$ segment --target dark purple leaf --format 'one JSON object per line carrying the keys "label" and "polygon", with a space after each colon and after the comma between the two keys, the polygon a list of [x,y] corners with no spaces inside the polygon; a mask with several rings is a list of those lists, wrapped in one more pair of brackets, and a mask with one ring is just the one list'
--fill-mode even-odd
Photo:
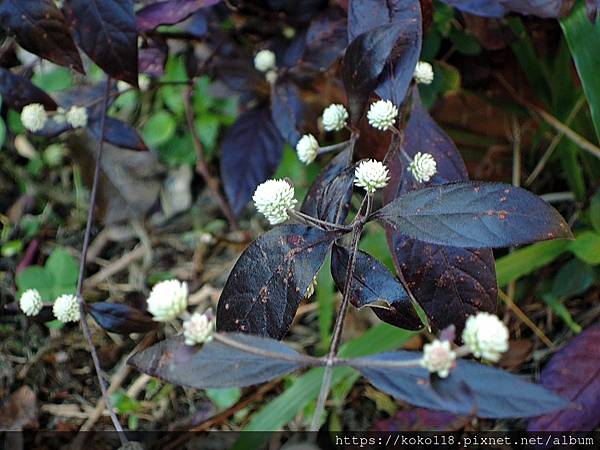
{"label": "dark purple leaf", "polygon": [[138,63],[137,30],[132,0],[65,0],[65,12],[75,32],[77,43],[92,60],[109,75],[114,78],[125,81],[134,86],[138,86]]}
{"label": "dark purple leaf", "polygon": [[197,38],[204,37],[208,32],[209,27],[208,18],[208,10],[200,10],[195,13],[184,23],[180,25],[182,29],[192,36]]}
{"label": "dark purple leaf", "polygon": [[411,360],[418,360],[422,353],[401,351],[384,353],[355,360],[349,364],[359,371],[378,389],[416,406],[464,415],[471,415],[483,418],[494,418],[503,419],[535,416],[566,407],[567,402],[541,386],[529,382],[520,377],[498,369],[467,360],[459,359],[456,366],[447,378],[443,379],[431,375],[422,367],[393,367],[393,362],[403,362]]}
{"label": "dark purple leaf", "polygon": [[[104,92],[106,88],[105,83],[97,83],[92,85],[82,85],[58,92],[53,94],[58,104],[66,110],[73,106],[88,106],[88,114],[90,121],[97,120],[102,113]],[[111,105],[117,92],[116,84],[113,82],[109,99],[109,105]]]}
{"label": "dark purple leaf", "polygon": [[327,0],[304,0],[300,1],[296,0],[266,0],[264,1],[272,10],[283,12],[297,21],[305,22],[309,20],[328,4]]}
{"label": "dark purple leaf", "polygon": [[34,85],[27,79],[21,76],[15,74],[3,68],[0,68],[0,94],[2,97],[2,102],[11,108],[19,111],[25,106],[32,103],[40,103],[44,106],[46,110],[55,110],[57,106],[56,102],[46,93]]}
{"label": "dark purple leaf", "polygon": [[443,2],[465,12],[486,17],[500,17],[506,14],[506,10],[499,0],[440,0]]}
{"label": "dark purple leaf", "polygon": [[84,72],[81,60],[62,11],[54,4],[53,0],[1,0],[0,5],[0,25],[14,34],[18,43],[26,50],[60,65],[70,67],[82,73]]}
{"label": "dark purple leaf", "polygon": [[99,326],[108,331],[120,334],[139,333],[145,333],[153,330],[158,327],[158,323],[154,321],[150,315],[143,311],[121,303],[98,302],[88,306],[88,310]]}
{"label": "dark purple leaf", "polygon": [[[286,374],[304,366],[299,354],[288,346],[274,340],[245,334],[231,333],[223,333],[222,337],[233,345],[223,343],[218,336],[201,348],[185,345],[181,336],[165,340],[133,356],[128,363],[144,373],[178,385],[202,389],[208,388],[241,387],[262,383]],[[247,347],[263,352],[269,352],[273,356],[267,356],[246,351],[242,347]]]}
{"label": "dark purple leaf", "polygon": [[443,2],[455,7],[462,11],[473,14],[488,17],[500,17],[510,12],[514,12],[527,15],[533,15],[545,18],[556,18],[568,14],[574,4],[574,0],[442,0]]}
{"label": "dark purple leaf", "polygon": [[[383,264],[365,252],[357,251],[353,281],[350,290],[350,301],[355,307],[360,308],[370,306],[375,314],[383,321],[398,327],[411,330],[421,329],[423,325],[417,314],[409,296],[400,283],[387,269]],[[331,272],[339,292],[343,292],[347,274],[348,267],[349,251],[345,248],[335,244],[332,251]]]}
{"label": "dark purple leaf", "polygon": [[[468,249],[430,244],[409,238],[386,227],[389,246],[396,266],[410,292],[425,311],[435,329],[442,329],[452,324],[457,327],[459,334],[467,317],[481,311],[493,312],[496,306],[497,288],[493,254],[490,249]],[[433,120],[421,104],[417,88],[414,88],[411,116],[407,124],[402,148],[409,158],[422,151],[432,154],[437,163],[437,173],[429,183],[440,184],[468,179],[467,171],[460,155],[453,142]],[[392,177],[384,192],[384,201],[389,202],[406,192],[422,187],[407,170],[406,160],[396,142],[386,159]]]}
{"label": "dark purple leaf", "polygon": [[342,70],[342,77],[347,94],[352,123],[356,123],[359,119],[370,94],[378,86],[380,77],[390,57],[393,50],[403,31],[402,26],[398,24],[394,24],[376,27],[360,35],[350,43],[344,56]]}
{"label": "dark purple leaf", "polygon": [[598,9],[600,9],[600,0],[585,0],[585,3],[586,13],[589,19],[592,23],[595,23],[597,17]]}
{"label": "dark purple leaf", "polygon": [[301,208],[301,211],[313,217],[326,221],[336,223],[343,223],[349,212],[353,189],[354,171],[354,166],[351,165],[354,143],[350,142],[348,147],[335,157],[321,172],[308,190]]}
{"label": "dark purple leaf", "polygon": [[378,0],[357,0],[349,3],[348,18],[348,35],[351,41],[361,34],[378,27],[391,24],[398,25],[402,31],[399,36],[392,54],[389,63],[382,72],[378,85],[375,91],[381,98],[391,100],[394,104],[399,105],[403,102],[421,52],[422,38],[422,27],[421,8],[418,0],[389,0],[383,3]]}
{"label": "dark purple leaf", "polygon": [[216,77],[221,81],[226,84],[229,88],[239,92],[245,93],[256,89],[256,86],[265,83],[264,76],[259,72],[254,69],[252,62],[248,59],[229,58],[225,59],[217,60],[214,69]]}
{"label": "dark purple leaf", "polygon": [[381,432],[392,432],[403,431],[418,432],[426,430],[429,431],[452,431],[463,427],[468,420],[464,417],[449,413],[422,408],[412,408],[414,409],[398,411],[392,418],[379,421],[375,425],[374,430]]}
{"label": "dark purple leaf", "polygon": [[158,77],[162,76],[164,73],[164,69],[168,54],[168,46],[165,40],[154,39],[149,42],[147,46],[139,50],[138,63],[140,72],[151,76]]}
{"label": "dark purple leaf", "polygon": [[300,138],[300,134],[297,130],[303,126],[303,106],[299,91],[295,84],[287,82],[276,83],[272,91],[271,100],[271,108],[272,118],[280,133],[288,143],[294,147]]}
{"label": "dark purple leaf", "polygon": [[528,431],[561,431],[565,432],[580,431],[591,431],[597,428],[600,424],[600,323],[596,323],[585,330],[579,335],[570,340],[568,344],[552,357],[541,373],[540,382],[546,388],[571,401],[574,405],[565,410],[535,418],[528,423]]}
{"label": "dark purple leaf", "polygon": [[222,144],[222,154],[220,167],[225,193],[235,215],[239,215],[250,200],[257,186],[272,176],[280,163],[283,153],[283,140],[271,118],[269,108],[260,108],[246,111],[240,115],[234,125],[228,129]]}
{"label": "dark purple leaf", "polygon": [[398,198],[374,213],[373,217],[396,232],[424,242],[469,248],[502,247],[558,238],[568,238],[572,236],[568,225],[555,209],[535,195],[521,188],[501,183],[461,182],[430,187],[409,192]]}
{"label": "dark purple leaf", "polygon": [[305,225],[284,225],[275,228],[264,234],[252,243],[239,258],[229,276],[219,300],[217,314],[217,330],[222,331],[237,331],[280,339],[287,333],[302,298],[323,263],[327,252],[338,235]]}
{"label": "dark purple leaf", "polygon": [[183,21],[202,8],[212,6],[220,2],[220,0],[170,0],[166,1],[162,1],[146,6],[137,12],[137,24],[140,31],[151,31],[161,25],[173,25]]}
{"label": "dark purple leaf", "polygon": [[306,34],[303,61],[312,65],[321,70],[326,70],[341,56],[348,42],[346,29],[347,27],[347,21],[346,16],[340,8],[332,8],[324,11],[312,20]]}
{"label": "dark purple leaf", "polygon": [[286,67],[293,67],[300,63],[306,49],[306,31],[303,30],[297,33],[284,51],[282,56],[280,65]]}
{"label": "dark purple leaf", "polygon": [[[107,116],[105,126],[104,140],[118,147],[139,151],[147,151],[148,149],[141,137],[135,129],[128,124],[120,120]],[[99,139],[101,134],[100,125],[100,120],[97,119],[90,122],[89,127],[96,138]]]}

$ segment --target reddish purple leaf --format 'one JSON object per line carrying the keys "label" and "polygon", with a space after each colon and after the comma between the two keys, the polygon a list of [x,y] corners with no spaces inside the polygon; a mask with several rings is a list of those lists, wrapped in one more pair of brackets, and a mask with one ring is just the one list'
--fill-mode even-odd
{"label": "reddish purple leaf", "polygon": [[55,110],[57,106],[56,102],[46,93],[34,85],[27,79],[21,76],[15,74],[3,68],[0,68],[0,93],[3,103],[13,109],[19,111],[25,106],[32,103],[39,103],[43,104],[46,110]]}
{"label": "reddish purple leaf", "polygon": [[348,41],[346,32],[347,24],[346,16],[340,8],[331,8],[324,11],[313,19],[306,33],[305,42],[306,46],[302,60],[316,67],[321,70],[326,70],[342,55]]}
{"label": "reddish purple leaf", "polygon": [[600,323],[596,323],[585,330],[579,335],[575,337],[551,359],[541,372],[540,383],[548,389],[573,402],[572,406],[561,411],[545,415],[531,420],[528,425],[528,431],[561,431],[565,432],[580,431],[591,431],[600,425]]}
{"label": "reddish purple leaf", "polygon": [[303,126],[303,106],[299,91],[294,83],[287,81],[276,83],[272,89],[271,98],[271,108],[272,118],[280,133],[289,144],[294,147],[300,138],[300,133],[297,131]]}
{"label": "reddish purple leaf", "polygon": [[453,431],[462,428],[468,420],[468,418],[445,412],[431,410],[423,408],[412,408],[414,409],[399,411],[391,418],[375,423],[374,430],[382,432],[401,431]]}
{"label": "reddish purple leaf", "polygon": [[189,17],[201,8],[212,6],[220,2],[220,0],[169,0],[159,2],[146,6],[137,12],[137,22],[138,28],[142,31],[151,31],[161,25],[172,25],[181,22]]}
{"label": "reddish purple leaf", "polygon": [[442,0],[443,2],[455,7],[460,10],[471,14],[489,17],[500,17],[511,12],[547,18],[554,18],[561,17],[569,13],[574,4],[574,0]]}

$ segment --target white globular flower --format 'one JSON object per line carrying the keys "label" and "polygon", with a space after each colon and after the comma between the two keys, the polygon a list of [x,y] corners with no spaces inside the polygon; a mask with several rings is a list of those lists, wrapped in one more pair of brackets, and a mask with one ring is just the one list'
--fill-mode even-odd
{"label": "white globular flower", "polygon": [[43,306],[43,302],[40,293],[35,289],[27,289],[21,296],[19,301],[19,305],[24,314],[28,316],[34,316],[38,315],[41,310]]}
{"label": "white globular flower", "polygon": [[74,128],[79,128],[87,126],[88,118],[87,109],[82,106],[73,106],[66,112],[65,116],[68,123]]}
{"label": "white globular flower", "polygon": [[475,356],[489,361],[496,362],[500,359],[502,353],[507,352],[509,345],[509,333],[507,328],[504,324],[497,316],[485,312],[481,312],[474,316],[470,316],[467,320],[462,335],[462,339],[465,345]]}
{"label": "white globular flower", "polygon": [[389,172],[387,167],[382,163],[373,159],[362,161],[355,170],[355,177],[354,184],[365,189],[370,194],[386,186],[389,179]]}
{"label": "white globular flower", "polygon": [[296,150],[298,158],[301,162],[307,165],[313,162],[317,155],[319,148],[319,144],[315,137],[311,134],[304,134],[300,139],[296,145]]}
{"label": "white globular flower", "polygon": [[44,128],[47,121],[48,117],[43,105],[39,103],[34,103],[25,106],[22,110],[21,115],[21,121],[24,127],[28,130],[32,132],[36,132]]}
{"label": "white globular flower", "polygon": [[185,344],[191,346],[204,343],[211,341],[214,330],[214,320],[207,314],[193,313],[183,324],[183,332],[185,340]]}
{"label": "white globular flower", "polygon": [[398,109],[391,101],[385,100],[380,100],[371,104],[370,108],[367,114],[367,118],[370,125],[377,129],[384,131],[392,127],[395,122],[398,115]]}
{"label": "white globular flower", "polygon": [[268,49],[264,49],[255,54],[254,61],[254,65],[257,70],[261,72],[267,72],[275,68],[276,64],[276,57],[274,52]]}
{"label": "white globular flower", "polygon": [[265,75],[265,79],[266,79],[268,83],[273,84],[277,81],[278,75],[276,70],[269,70]]}
{"label": "white globular flower", "polygon": [[296,206],[297,200],[293,198],[295,194],[294,187],[284,179],[271,179],[261,184],[257,187],[253,196],[253,201],[258,212],[264,215],[272,226],[283,222],[288,219],[288,210]]}
{"label": "white globular flower", "polygon": [[417,83],[424,84],[428,85],[432,83],[434,79],[434,73],[432,65],[430,63],[423,61],[419,61],[416,66],[413,77]]}
{"label": "white globular flower", "polygon": [[437,172],[437,164],[435,160],[431,154],[418,152],[414,157],[411,163],[409,164],[408,169],[414,177],[418,182],[428,182]]}
{"label": "white globular flower", "polygon": [[442,341],[437,340],[425,345],[423,349],[423,354],[420,365],[432,373],[436,373],[439,377],[444,378],[448,376],[450,371],[454,366],[456,358],[456,353],[452,351],[450,342],[446,340]]}
{"label": "white globular flower", "polygon": [[153,316],[154,320],[160,322],[167,322],[174,319],[185,311],[187,307],[188,297],[188,291],[187,284],[174,279],[163,281],[156,284],[151,291],[147,300],[148,310]]}
{"label": "white globular flower", "polygon": [[60,321],[64,323],[70,322],[74,322],[79,321],[80,317],[80,309],[77,297],[74,295],[62,295],[57,298],[54,303],[53,308],[53,312],[55,317]]}
{"label": "white globular flower", "polygon": [[322,117],[322,121],[323,127],[325,131],[335,131],[340,130],[345,127],[349,116],[347,110],[343,105],[339,104],[330,104],[323,112]]}

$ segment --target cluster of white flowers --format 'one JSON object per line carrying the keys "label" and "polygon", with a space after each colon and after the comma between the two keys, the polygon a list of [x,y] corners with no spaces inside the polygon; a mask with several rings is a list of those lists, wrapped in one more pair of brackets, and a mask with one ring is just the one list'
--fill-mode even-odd
{"label": "cluster of white flowers", "polygon": [[409,163],[408,169],[414,177],[418,182],[428,182],[437,172],[437,164],[435,160],[431,154],[418,152],[414,157],[410,164]]}
{"label": "cluster of white flowers", "polygon": [[21,121],[24,127],[31,132],[35,132],[39,131],[43,129],[48,119],[48,116],[43,105],[39,103],[34,103],[25,106],[22,110],[21,115]]}
{"label": "cluster of white flowers", "polygon": [[453,367],[456,359],[456,353],[451,348],[451,343],[445,339],[444,341],[437,340],[425,345],[423,349],[423,355],[420,364],[430,372],[435,373],[442,378],[446,378]]}
{"label": "cluster of white flowers", "polygon": [[389,179],[389,172],[386,166],[380,162],[373,159],[362,161],[355,170],[355,175],[354,184],[365,189],[366,192],[370,194],[374,193],[378,189],[380,189],[386,186]]}
{"label": "cluster of white flowers", "polygon": [[323,111],[322,118],[322,123],[324,131],[337,131],[342,129],[346,126],[349,115],[346,109],[343,105],[339,104],[331,104]]}
{"label": "cluster of white flowers", "polygon": [[261,72],[268,72],[276,67],[276,57],[274,52],[268,49],[264,49],[257,52],[254,58],[254,65],[257,70]]}
{"label": "cluster of white flowers", "polygon": [[56,318],[60,321],[64,323],[72,322],[76,322],[80,320],[80,309],[78,300],[75,295],[62,295],[57,298],[54,302],[53,308],[53,312]]}
{"label": "cluster of white flowers", "polygon": [[188,302],[188,291],[187,284],[174,279],[163,281],[156,284],[153,288],[147,300],[148,310],[154,317],[154,321],[165,322],[173,320],[186,310]]}
{"label": "cluster of white flowers", "polygon": [[24,314],[28,316],[34,316],[38,315],[41,310],[43,306],[43,302],[40,293],[35,289],[27,289],[21,296],[19,301],[19,305]]}
{"label": "cluster of white flowers", "polygon": [[88,120],[88,116],[86,107],[80,106],[72,106],[65,114],[66,121],[74,128],[81,128],[87,126]]}
{"label": "cluster of white flowers", "polygon": [[215,325],[214,321],[210,315],[205,313],[203,314],[196,312],[183,322],[183,332],[185,340],[185,344],[191,346],[208,342],[212,340]]}
{"label": "cluster of white flowers", "polygon": [[288,211],[296,205],[297,201],[294,197],[295,193],[294,188],[289,182],[283,179],[271,179],[261,184],[257,187],[253,196],[253,201],[258,212],[264,215],[272,226],[283,222],[289,218]]}
{"label": "cluster of white flowers", "polygon": [[315,137],[311,134],[304,134],[301,138],[296,145],[296,150],[298,158],[300,161],[307,165],[313,162],[317,155],[319,148],[319,144]]}
{"label": "cluster of white flowers", "polygon": [[393,126],[398,115],[398,109],[391,101],[385,100],[380,100],[371,104],[370,108],[367,114],[367,118],[370,125],[377,129],[384,131]]}
{"label": "cluster of white flowers", "polygon": [[498,361],[503,353],[507,351],[509,346],[508,341],[509,337],[509,333],[507,328],[504,324],[497,316],[485,312],[481,312],[474,316],[470,316],[467,320],[462,335],[462,339],[466,347],[477,357],[494,362]]}
{"label": "cluster of white flowers", "polygon": [[428,85],[432,83],[434,79],[434,73],[432,65],[429,62],[419,61],[415,68],[413,77],[417,83],[424,84]]}

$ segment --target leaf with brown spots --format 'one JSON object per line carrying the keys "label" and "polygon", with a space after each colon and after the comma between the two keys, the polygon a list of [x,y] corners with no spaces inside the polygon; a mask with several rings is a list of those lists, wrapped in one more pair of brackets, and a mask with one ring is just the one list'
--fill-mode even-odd
{"label": "leaf with brown spots", "polygon": [[296,313],[299,303],[322,265],[328,250],[339,234],[303,225],[285,225],[276,227],[252,242],[238,260],[230,274],[220,298],[217,313],[217,327],[218,331],[241,332],[282,339],[287,332]]}
{"label": "leaf with brown spots", "polygon": [[503,183],[459,182],[424,188],[407,193],[375,212],[372,217],[393,230],[408,237],[430,243],[468,248],[502,247],[558,238],[572,238],[568,225],[556,210],[537,196],[523,189]]}
{"label": "leaf with brown spots", "polygon": [[128,82],[134,86],[138,86],[138,64],[137,29],[132,0],[65,0],[65,13],[74,31],[77,42],[88,56],[111,77]]}

